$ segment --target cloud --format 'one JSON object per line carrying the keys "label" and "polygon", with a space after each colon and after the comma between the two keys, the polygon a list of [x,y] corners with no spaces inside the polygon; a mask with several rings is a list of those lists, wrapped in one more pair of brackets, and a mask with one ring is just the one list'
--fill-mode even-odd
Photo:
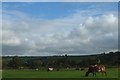
{"label": "cloud", "polygon": [[[2,35],[3,37],[1,42],[3,49],[3,55],[46,55],[68,54],[89,54],[105,52],[112,50],[117,50],[118,38],[118,20],[117,16],[113,13],[108,13],[97,16],[92,16],[88,15],[86,16],[82,13],[78,11],[76,13],[66,16],[63,18],[54,19],[50,20],[44,19],[36,19],[31,17],[26,14],[19,12],[13,11],[15,12],[5,12],[5,17],[3,14],[3,24]],[[24,17],[26,19],[23,19],[23,15]]]}

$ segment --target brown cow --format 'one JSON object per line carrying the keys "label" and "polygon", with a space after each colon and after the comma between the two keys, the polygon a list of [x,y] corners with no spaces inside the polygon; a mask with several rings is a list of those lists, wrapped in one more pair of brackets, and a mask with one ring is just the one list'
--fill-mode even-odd
{"label": "brown cow", "polygon": [[95,74],[96,76],[96,72],[102,73],[103,76],[103,74],[108,75],[106,73],[105,66],[100,64],[96,65],[94,65],[90,66],[88,70],[85,75],[86,77],[90,74],[88,73],[92,73],[94,77]]}

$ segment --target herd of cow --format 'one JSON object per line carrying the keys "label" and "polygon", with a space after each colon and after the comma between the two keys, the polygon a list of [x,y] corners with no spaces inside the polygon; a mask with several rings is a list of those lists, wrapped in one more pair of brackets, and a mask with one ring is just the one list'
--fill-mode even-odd
{"label": "herd of cow", "polygon": [[[107,75],[105,68],[105,66],[101,64],[97,64],[95,65],[91,65],[88,69],[85,75],[86,77],[89,76],[90,73],[94,74],[92,75],[95,76],[97,72],[98,73],[102,73],[102,75]],[[51,67],[50,67],[46,70],[49,71],[53,71],[55,69]],[[82,67],[81,70],[84,70]]]}

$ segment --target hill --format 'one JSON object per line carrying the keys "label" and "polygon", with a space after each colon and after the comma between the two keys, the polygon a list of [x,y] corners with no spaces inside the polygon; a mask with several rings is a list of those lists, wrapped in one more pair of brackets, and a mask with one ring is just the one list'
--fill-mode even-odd
{"label": "hill", "polygon": [[18,68],[23,67],[28,69],[29,67],[29,69],[42,68],[52,67],[59,68],[74,67],[87,67],[93,64],[99,63],[98,62],[107,66],[108,67],[115,67],[119,65],[120,63],[119,59],[120,53],[120,52],[116,51],[118,52],[112,52],[99,54],[91,55],[74,56],[64,55],[66,56],[3,56],[2,59],[2,63],[3,69],[11,68],[15,69],[13,68]]}

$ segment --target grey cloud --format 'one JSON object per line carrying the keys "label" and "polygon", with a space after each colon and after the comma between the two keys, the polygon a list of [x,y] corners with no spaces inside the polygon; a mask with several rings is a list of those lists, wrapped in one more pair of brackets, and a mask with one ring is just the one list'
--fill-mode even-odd
{"label": "grey cloud", "polygon": [[117,30],[118,32],[117,26],[118,28],[117,21],[117,16],[111,13],[112,14],[107,14],[96,17],[90,16],[85,17],[85,19],[83,19],[83,17],[78,19],[77,16],[78,16],[78,12],[75,16],[75,13],[71,18],[68,16],[62,19],[48,20],[34,20],[36,19],[28,20],[29,18],[25,21],[23,20],[19,20],[19,22],[15,22],[13,19],[9,18],[3,18],[3,42],[5,43],[2,43],[3,51],[3,55],[43,55],[66,54],[64,53],[71,54],[88,54],[104,52],[111,50],[115,50],[117,49],[118,39]]}

